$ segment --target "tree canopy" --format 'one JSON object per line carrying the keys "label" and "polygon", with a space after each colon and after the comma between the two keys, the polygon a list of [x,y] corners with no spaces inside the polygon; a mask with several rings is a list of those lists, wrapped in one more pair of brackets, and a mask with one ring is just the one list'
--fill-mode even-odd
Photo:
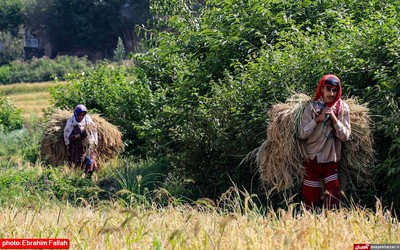
{"label": "tree canopy", "polygon": [[82,56],[86,53],[92,53],[101,52],[103,57],[112,58],[112,51],[116,48],[118,37],[123,37],[126,44],[138,38],[134,36],[135,25],[145,25],[150,16],[149,4],[148,0],[106,0],[102,1],[94,0],[83,1],[73,0],[5,0],[0,2],[0,30],[12,32],[15,36],[21,27],[24,31],[29,31],[42,41],[51,42],[52,50],[52,56],[59,54],[77,54]]}

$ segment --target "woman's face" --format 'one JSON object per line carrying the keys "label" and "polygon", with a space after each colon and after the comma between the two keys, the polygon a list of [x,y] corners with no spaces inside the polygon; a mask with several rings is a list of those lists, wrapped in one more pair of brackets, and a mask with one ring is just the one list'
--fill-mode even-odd
{"label": "woman's face", "polygon": [[325,103],[330,103],[334,101],[338,92],[338,88],[336,87],[325,86],[321,88],[323,99]]}
{"label": "woman's face", "polygon": [[86,114],[86,112],[82,112],[78,114],[77,117],[77,121],[80,122],[83,120]]}

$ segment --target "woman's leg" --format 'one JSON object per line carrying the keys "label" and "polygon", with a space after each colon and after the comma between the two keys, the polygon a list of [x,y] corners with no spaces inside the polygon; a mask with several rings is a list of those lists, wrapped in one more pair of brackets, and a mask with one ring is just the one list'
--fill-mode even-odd
{"label": "woman's leg", "polygon": [[318,205],[321,201],[321,187],[319,179],[320,179],[318,174],[315,170],[315,168],[317,164],[316,159],[312,160],[306,161],[304,163],[305,170],[305,173],[302,185],[302,192],[307,208],[313,208]]}
{"label": "woman's leg", "polygon": [[326,163],[326,166],[323,168],[327,170],[324,172],[325,194],[325,206],[330,209],[339,207],[339,183],[338,178],[337,163],[331,162],[333,163]]}

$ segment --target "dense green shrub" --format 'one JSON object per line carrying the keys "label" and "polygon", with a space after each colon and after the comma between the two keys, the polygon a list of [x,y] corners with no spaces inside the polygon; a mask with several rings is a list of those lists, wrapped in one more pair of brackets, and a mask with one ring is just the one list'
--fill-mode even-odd
{"label": "dense green shrub", "polygon": [[[368,101],[375,122],[374,133],[376,141],[378,168],[383,175],[396,173],[398,159],[396,129],[384,129],[389,118],[393,128],[398,128],[398,119],[392,119],[398,112],[399,101],[398,74],[399,21],[395,5],[369,0],[368,10],[360,11],[364,4],[345,1],[302,1],[282,1],[267,3],[233,0],[229,1],[212,1],[198,14],[188,15],[187,8],[168,6],[179,13],[168,20],[173,32],[155,31],[153,43],[155,48],[137,58],[141,62],[140,67],[147,73],[148,81],[167,91],[164,105],[154,123],[162,132],[156,141],[170,154],[179,173],[185,173],[193,177],[203,190],[221,192],[229,183],[228,174],[235,182],[248,187],[250,183],[249,169],[245,166],[238,167],[241,159],[265,138],[263,131],[268,120],[266,113],[271,104],[282,101],[294,92],[301,92],[313,95],[318,81],[325,73],[335,73],[343,80],[345,96],[355,96],[363,102]],[[386,197],[400,190],[391,178],[377,193]],[[391,171],[385,171],[390,154]],[[376,183],[383,183],[381,178],[376,178]]]}
{"label": "dense green shrub", "polygon": [[11,81],[11,73],[10,68],[12,68],[8,65],[2,65],[4,66],[0,66],[0,76],[1,82],[2,84],[6,83],[10,83]]}
{"label": "dense green shrub", "polygon": [[86,57],[81,58],[70,56],[59,56],[54,59],[44,58],[34,58],[29,61],[14,61],[7,65],[0,66],[0,84],[7,84],[19,82],[38,82],[56,80],[65,80],[66,75],[70,74],[81,73],[90,70],[92,65]]}
{"label": "dense green shrub", "polygon": [[13,104],[8,98],[3,95],[0,95],[0,131],[8,131],[15,130],[21,128],[22,128],[23,122],[22,111],[16,108]]}

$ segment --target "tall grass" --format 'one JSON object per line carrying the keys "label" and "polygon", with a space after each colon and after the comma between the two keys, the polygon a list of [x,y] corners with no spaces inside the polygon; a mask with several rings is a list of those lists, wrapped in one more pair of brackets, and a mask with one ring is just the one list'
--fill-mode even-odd
{"label": "tall grass", "polygon": [[19,238],[50,238],[54,237],[71,239],[71,249],[353,249],[353,243],[364,243],[387,244],[400,242],[400,230],[398,220],[391,212],[382,208],[378,201],[376,211],[359,208],[324,211],[320,214],[310,213],[304,210],[300,213],[293,212],[299,208],[292,204],[287,210],[269,210],[266,214],[252,213],[226,213],[217,209],[205,209],[201,207],[179,206],[169,206],[161,208],[155,206],[146,208],[140,207],[127,209],[115,203],[101,206],[72,207],[67,205],[50,205],[32,208],[4,207],[0,209],[0,238],[12,237]]}
{"label": "tall grass", "polygon": [[96,191],[98,190],[93,182],[85,178],[81,178],[81,172],[70,170],[66,172],[63,168],[54,168],[49,166],[45,167],[41,164],[26,164],[21,166],[9,167],[4,167],[0,168],[0,207],[6,207],[11,205],[17,207],[23,207],[27,205],[32,206],[36,206],[41,203],[47,203],[52,202],[52,204],[59,202],[69,203],[75,205],[79,205],[84,201],[85,204],[89,202],[97,202],[98,200]]}
{"label": "tall grass", "polygon": [[163,159],[157,160],[152,159],[144,161],[136,161],[131,158],[124,158],[126,159],[121,159],[114,171],[111,175],[111,179],[116,180],[118,191],[117,195],[125,202],[127,206],[138,205],[150,205],[153,198],[153,193],[161,186],[165,179],[168,171],[166,162]]}
{"label": "tall grass", "polygon": [[34,164],[39,158],[39,140],[41,136],[41,131],[39,126],[34,126],[30,127],[27,127],[9,132],[0,131],[0,167],[18,167],[23,166],[30,163]]}

